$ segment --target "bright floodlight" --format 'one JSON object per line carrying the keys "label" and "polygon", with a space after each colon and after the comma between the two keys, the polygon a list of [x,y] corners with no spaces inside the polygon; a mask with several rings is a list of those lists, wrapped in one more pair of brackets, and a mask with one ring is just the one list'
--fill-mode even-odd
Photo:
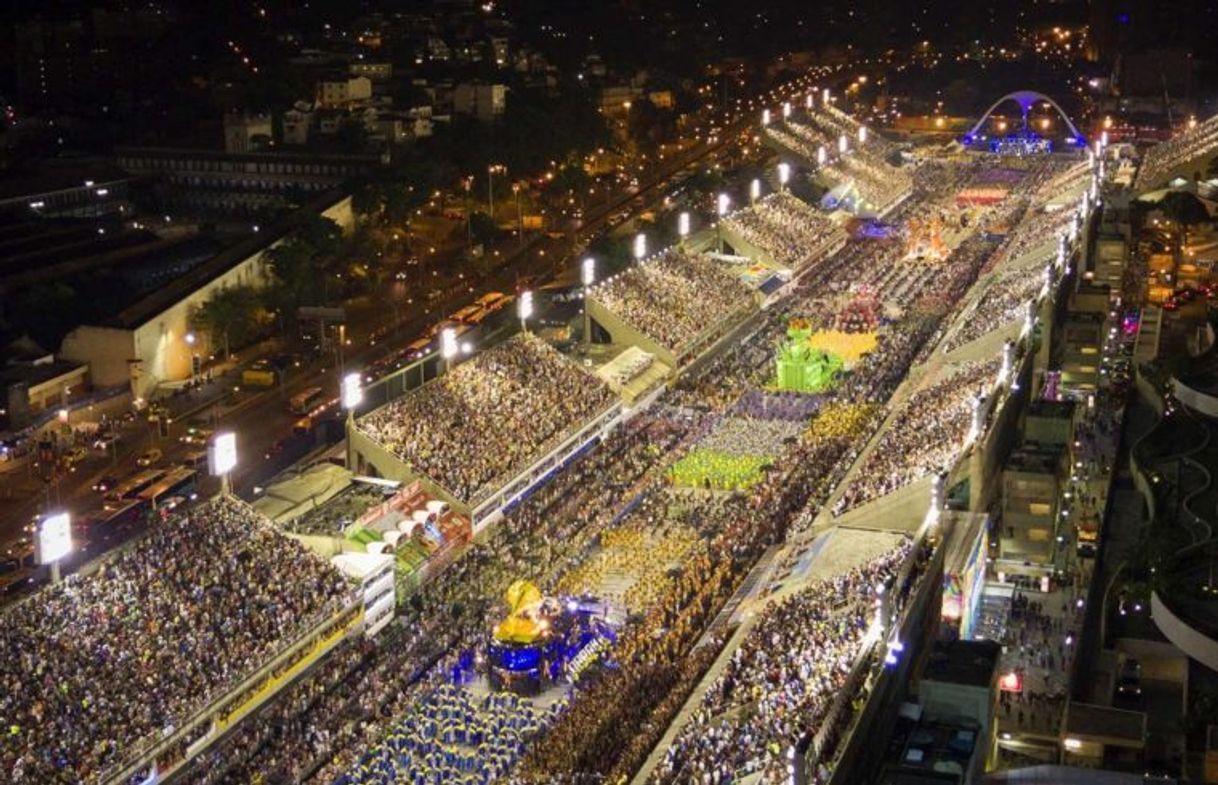
{"label": "bright floodlight", "polygon": [[522,292],[518,301],[518,315],[521,320],[526,320],[532,317],[534,312],[534,307],[533,292],[529,291]]}
{"label": "bright floodlight", "polygon": [[342,380],[341,393],[341,404],[343,408],[349,411],[355,409],[363,400],[363,392],[361,382],[361,375],[357,372],[352,372],[344,376]]}
{"label": "bright floodlight", "polygon": [[689,235],[690,231],[690,214],[687,212],[681,212],[678,217],[678,235],[683,238]]}
{"label": "bright floodlight", "polygon": [[584,286],[591,286],[595,279],[595,260],[591,257],[586,257],[582,263],[582,282]]}
{"label": "bright floodlight", "polygon": [[762,115],[762,125],[767,126],[771,123],[771,113],[768,108],[763,110]]}
{"label": "bright floodlight", "polygon": [[847,153],[849,140],[846,134],[840,134],[838,142],[838,150],[839,154],[843,154]]}
{"label": "bright floodlight", "polygon": [[790,118],[791,112],[791,106],[790,102],[784,102],[782,106],[782,112],[784,121]]}
{"label": "bright floodlight", "polygon": [[193,332],[189,332],[185,334],[184,338],[187,344],[193,346],[196,341],[196,337]]}
{"label": "bright floodlight", "polygon": [[646,236],[642,232],[636,235],[634,242],[634,255],[637,260],[642,260],[646,255]]}
{"label": "bright floodlight", "polygon": [[857,134],[859,143],[862,144],[866,143],[867,139],[868,130],[866,126],[860,126]]}
{"label": "bright floodlight", "polygon": [[717,198],[717,213],[720,218],[726,215],[730,203],[730,199],[726,193],[720,193]]}
{"label": "bright floodlight", "polygon": [[814,102],[814,98],[813,94],[809,93],[806,97],[805,102],[805,108],[809,110],[813,109]]}
{"label": "bright floodlight", "polygon": [[818,148],[817,155],[817,163],[822,166],[826,163],[827,157],[827,153],[826,149],[823,145]]}
{"label": "bright floodlight", "polygon": [[1107,130],[1103,130],[1101,133],[1101,147],[1107,147],[1109,143],[1109,135]]}
{"label": "bright floodlight", "polygon": [[750,198],[754,200],[760,198],[761,184],[759,179],[756,178],[752,180],[750,187]]}
{"label": "bright floodlight", "polygon": [[827,88],[825,88],[822,93],[822,103],[827,104],[830,99],[830,90]]}
{"label": "bright floodlight", "polygon": [[779,180],[782,185],[786,185],[788,183],[790,175],[790,165],[784,161],[778,164],[778,170]]}
{"label": "bright floodlight", "polygon": [[441,354],[444,359],[450,359],[459,353],[459,349],[456,332],[453,328],[444,328],[441,333]]}
{"label": "bright floodlight", "polygon": [[215,435],[208,450],[209,472],[212,476],[224,476],[231,472],[237,464],[237,454],[235,432],[223,432]]}
{"label": "bright floodlight", "polygon": [[35,542],[35,559],[38,564],[43,565],[50,564],[58,561],[70,553],[72,549],[71,524],[70,514],[63,512],[50,515],[44,518],[38,526]]}

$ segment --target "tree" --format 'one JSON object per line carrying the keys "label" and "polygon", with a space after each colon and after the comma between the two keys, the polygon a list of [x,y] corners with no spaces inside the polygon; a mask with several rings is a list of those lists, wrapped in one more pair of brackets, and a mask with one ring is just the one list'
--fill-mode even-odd
{"label": "tree", "polygon": [[1182,258],[1183,250],[1187,243],[1187,233],[1189,227],[1205,223],[1210,220],[1210,216],[1204,204],[1196,195],[1183,191],[1169,191],[1160,202],[1160,208],[1166,216],[1176,224],[1178,236],[1176,255],[1177,263]]}
{"label": "tree", "polygon": [[488,246],[499,236],[499,230],[492,217],[486,213],[480,211],[472,214],[470,218],[471,226],[471,232],[476,243]]}
{"label": "tree", "polygon": [[253,338],[259,326],[262,311],[259,293],[251,286],[231,286],[214,291],[208,300],[194,310],[190,316],[191,327],[209,335],[212,345],[222,345],[225,357],[231,356],[231,342],[242,345]]}

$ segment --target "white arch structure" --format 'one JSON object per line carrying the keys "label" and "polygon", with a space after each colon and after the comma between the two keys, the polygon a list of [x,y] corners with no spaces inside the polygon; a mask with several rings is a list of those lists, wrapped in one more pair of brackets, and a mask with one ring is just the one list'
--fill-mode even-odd
{"label": "white arch structure", "polygon": [[968,133],[966,138],[970,140],[975,137],[996,109],[1007,101],[1015,101],[1019,106],[1021,111],[1023,128],[1027,129],[1028,114],[1033,105],[1041,101],[1046,102],[1054,108],[1068,127],[1073,138],[1085,144],[1085,138],[1079,131],[1059,104],[1051,97],[1039,92],[1030,90],[1022,90],[1013,92],[1003,96],[992,104]]}

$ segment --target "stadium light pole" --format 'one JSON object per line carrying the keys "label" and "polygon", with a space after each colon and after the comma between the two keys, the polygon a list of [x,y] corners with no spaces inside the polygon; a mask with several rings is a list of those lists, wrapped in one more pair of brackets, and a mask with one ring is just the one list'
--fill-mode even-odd
{"label": "stadium light pole", "polygon": [[444,328],[441,332],[441,356],[444,361],[444,370],[446,375],[449,372],[451,364],[451,359],[459,353],[459,348],[456,333],[454,329],[450,327]]}
{"label": "stadium light pole", "polygon": [[522,331],[528,332],[527,321],[534,314],[534,307],[533,292],[529,290],[522,292],[518,304],[518,314],[521,323]]}
{"label": "stadium light pole", "polygon": [[724,250],[724,244],[722,230],[722,224],[730,203],[730,199],[726,193],[720,193],[717,198],[717,212],[718,220],[716,224],[718,243],[718,251],[721,255]]}
{"label": "stadium light pole", "polygon": [[754,205],[760,196],[761,184],[759,178],[755,178],[751,181],[750,188],[750,205]]}
{"label": "stadium light pole", "polygon": [[231,473],[237,464],[237,453],[235,432],[227,431],[215,435],[209,445],[208,452],[208,460],[209,472],[212,476],[219,477],[221,481],[221,492],[226,495],[231,495]]}
{"label": "stadium light pole", "polygon": [[778,174],[780,186],[780,191],[785,192],[787,183],[789,182],[790,174],[790,165],[785,162],[778,163]]}
{"label": "stadium light pole", "polygon": [[588,300],[591,287],[595,280],[595,258],[587,257],[582,261],[581,274],[583,289],[583,335],[585,348],[591,344],[591,321],[588,306]]}
{"label": "stadium light pole", "polygon": [[196,335],[192,332],[187,332],[184,336],[185,342],[189,348],[191,356],[191,370],[190,381],[192,385],[195,383],[197,374],[196,370],[197,360],[197,353],[195,349],[196,341]]}
{"label": "stadium light pole", "polygon": [[38,524],[35,541],[35,560],[38,565],[50,565],[52,585],[61,582],[60,563],[73,549],[71,533],[71,517],[67,511],[47,514]]}
{"label": "stadium light pole", "polygon": [[354,410],[363,402],[363,391],[361,375],[359,372],[351,372],[343,376],[341,380],[341,393],[340,398],[341,404],[346,413],[347,449],[347,470],[353,470],[354,462],[354,454],[351,437],[354,430]]}

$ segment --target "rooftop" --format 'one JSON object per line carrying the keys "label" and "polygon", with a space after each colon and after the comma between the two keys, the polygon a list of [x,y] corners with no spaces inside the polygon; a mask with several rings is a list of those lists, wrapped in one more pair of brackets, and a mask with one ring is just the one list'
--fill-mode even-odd
{"label": "rooftop", "polygon": [[1028,403],[1028,416],[1051,418],[1070,419],[1073,417],[1076,405],[1073,400],[1065,400],[1057,401],[1041,398]]}
{"label": "rooftop", "polygon": [[1002,647],[994,641],[978,641],[957,640],[953,641],[936,641],[924,671],[923,680],[980,687],[990,687],[997,669]]}

